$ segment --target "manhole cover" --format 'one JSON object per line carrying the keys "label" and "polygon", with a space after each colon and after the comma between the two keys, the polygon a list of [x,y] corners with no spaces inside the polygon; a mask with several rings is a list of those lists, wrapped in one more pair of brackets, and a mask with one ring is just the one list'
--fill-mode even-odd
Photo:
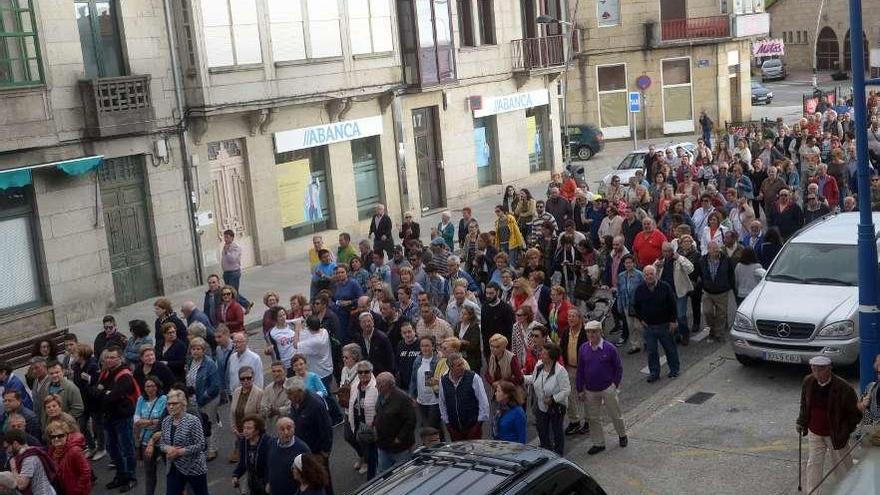
{"label": "manhole cover", "polygon": [[701,392],[697,392],[692,395],[683,402],[693,404],[703,404],[708,400],[715,395],[715,393]]}

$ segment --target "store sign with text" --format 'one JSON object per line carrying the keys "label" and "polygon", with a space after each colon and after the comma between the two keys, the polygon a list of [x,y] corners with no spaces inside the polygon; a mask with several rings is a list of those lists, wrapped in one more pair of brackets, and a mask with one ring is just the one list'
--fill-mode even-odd
{"label": "store sign with text", "polygon": [[753,46],[753,57],[763,57],[784,56],[784,43],[782,39],[766,39],[755,42]]}
{"label": "store sign with text", "polygon": [[281,153],[299,150],[378,135],[382,135],[383,125],[383,116],[375,116],[366,118],[339,122],[304,128],[278,132],[274,134],[276,152]]}
{"label": "store sign with text", "polygon": [[509,112],[516,111],[549,104],[549,94],[547,89],[519,93],[497,97],[473,97],[469,99],[471,107],[473,111],[473,116],[477,118]]}

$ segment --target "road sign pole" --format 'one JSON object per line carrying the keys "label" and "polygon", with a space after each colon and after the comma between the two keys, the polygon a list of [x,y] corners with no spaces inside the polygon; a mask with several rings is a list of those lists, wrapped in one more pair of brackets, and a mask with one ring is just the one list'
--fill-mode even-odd
{"label": "road sign pole", "polygon": [[633,150],[637,150],[638,149],[637,138],[637,114],[632,112],[631,116],[632,124]]}

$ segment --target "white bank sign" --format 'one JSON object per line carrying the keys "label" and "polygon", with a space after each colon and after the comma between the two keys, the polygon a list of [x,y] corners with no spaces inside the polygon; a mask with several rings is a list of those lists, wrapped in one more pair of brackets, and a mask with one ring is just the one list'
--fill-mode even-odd
{"label": "white bank sign", "polygon": [[481,107],[473,110],[474,117],[477,118],[509,112],[527,109],[538,106],[547,105],[549,102],[549,95],[548,90],[542,89],[529,92],[518,93],[496,97],[483,97]]}
{"label": "white bank sign", "polygon": [[288,152],[373,136],[382,134],[383,124],[383,116],[375,116],[366,118],[339,122],[305,128],[283,131],[275,133],[275,145],[277,153]]}

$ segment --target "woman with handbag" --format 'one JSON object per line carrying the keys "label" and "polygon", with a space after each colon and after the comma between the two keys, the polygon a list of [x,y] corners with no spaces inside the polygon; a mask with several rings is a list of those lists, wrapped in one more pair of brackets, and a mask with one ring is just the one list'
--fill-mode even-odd
{"label": "woman with handbag", "polygon": [[376,473],[378,457],[375,434],[374,421],[378,396],[378,390],[376,386],[376,380],[373,374],[373,366],[369,361],[363,360],[356,364],[358,379],[352,387],[348,411],[349,422],[357,440],[367,460],[367,478],[372,479]]}
{"label": "woman with handbag", "polygon": [[166,396],[163,392],[163,385],[159,379],[152,375],[148,375],[144,381],[143,395],[138,398],[133,419],[138,458],[144,462],[145,484],[145,495],[154,495],[157,479],[157,467],[159,452],[155,452],[150,456],[145,455],[145,450],[148,443],[153,434],[159,427],[166,408]]}
{"label": "woman with handbag", "polygon": [[217,415],[220,399],[221,384],[216,363],[206,353],[209,349],[207,342],[202,337],[194,337],[190,342],[190,351],[191,359],[187,365],[185,378],[187,387],[195,392],[194,402],[198,407],[208,448],[207,455],[208,463],[216,458],[218,454],[215,432],[216,428],[212,428],[214,419]]}
{"label": "woman with handbag", "polygon": [[553,343],[546,343],[541,355],[541,361],[537,364],[533,374],[525,377],[526,383],[530,385],[538,432],[541,447],[555,452],[561,456],[564,456],[564,435],[563,426],[569,395],[571,390],[568,376],[562,364],[559,363],[561,352],[559,346]]}
{"label": "woman with handbag", "polygon": [[[359,344],[353,343],[345,345],[342,349],[343,366],[341,370],[340,383],[336,395],[337,400],[340,405],[345,411],[349,410],[352,387],[356,386],[358,377],[356,365],[362,358],[362,352]],[[367,464],[364,451],[361,446],[357,441],[354,429],[346,413],[344,429],[344,440],[350,445],[357,455],[357,459],[353,467],[356,470],[361,474],[366,474],[367,470]]]}

